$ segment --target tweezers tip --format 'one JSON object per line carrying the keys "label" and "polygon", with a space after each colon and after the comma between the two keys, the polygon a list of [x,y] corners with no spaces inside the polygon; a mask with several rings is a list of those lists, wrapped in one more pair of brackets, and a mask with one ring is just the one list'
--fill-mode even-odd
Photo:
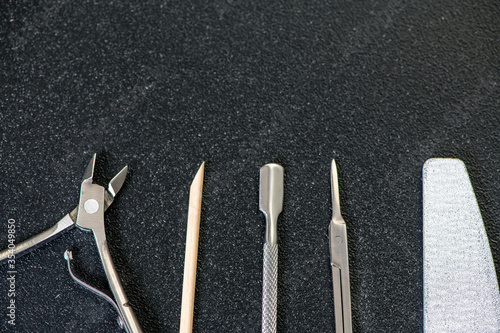
{"label": "tweezers tip", "polygon": [[335,159],[332,159],[331,164],[331,185],[332,207],[332,221],[341,221],[342,217],[340,211],[340,205],[338,178],[337,169]]}
{"label": "tweezers tip", "polygon": [[336,163],[335,159],[332,159],[331,164],[331,177],[332,185],[337,183],[338,182],[337,169]]}
{"label": "tweezers tip", "polygon": [[331,169],[334,170],[335,169],[336,171],[336,163],[335,159],[332,159],[331,164]]}

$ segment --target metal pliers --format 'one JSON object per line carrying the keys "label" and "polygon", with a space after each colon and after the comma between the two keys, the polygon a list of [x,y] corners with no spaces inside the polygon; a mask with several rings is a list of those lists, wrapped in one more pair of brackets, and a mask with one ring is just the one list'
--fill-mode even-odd
{"label": "metal pliers", "polygon": [[[112,292],[116,303],[108,297],[107,300],[113,303],[119,314],[119,321],[121,325],[127,332],[134,333],[142,332],[138,322],[125,294],[112,260],[107,244],[104,223],[104,212],[112,203],[116,195],[121,188],[125,180],[128,169],[127,165],[111,179],[107,189],[102,186],[93,183],[94,168],[96,159],[95,153],[86,169],[82,180],[79,204],[74,210],[65,216],[51,228],[29,239],[17,244],[13,250],[6,249],[0,252],[0,264],[4,263],[13,255],[17,257],[35,249],[59,235],[63,232],[71,229],[75,226],[85,231],[92,231],[94,235],[100,257]],[[79,283],[106,298],[106,295],[87,285],[75,277],[71,271],[70,263],[71,253],[66,250],[65,257],[68,261],[68,266],[71,276]]]}

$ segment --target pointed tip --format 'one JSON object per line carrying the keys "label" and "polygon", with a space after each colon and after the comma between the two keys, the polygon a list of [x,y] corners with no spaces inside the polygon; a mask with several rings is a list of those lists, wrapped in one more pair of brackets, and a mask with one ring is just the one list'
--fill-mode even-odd
{"label": "pointed tip", "polygon": [[336,164],[334,157],[332,160],[331,176],[332,174],[332,185],[333,183],[333,182],[337,182],[337,162]]}
{"label": "pointed tip", "polygon": [[108,186],[108,190],[114,198],[116,195],[120,190],[123,185],[126,178],[126,176],[128,172],[128,165],[126,165],[123,169],[116,174],[110,181]]}
{"label": "pointed tip", "polygon": [[337,168],[336,164],[335,159],[332,159],[331,166],[331,185],[332,207],[332,220],[334,220],[338,222],[343,221],[341,214],[340,205],[339,190],[338,177]]}
{"label": "pointed tip", "polygon": [[88,180],[92,180],[93,178],[94,171],[96,158],[96,153],[94,153],[84,173],[82,181]]}
{"label": "pointed tip", "polygon": [[199,183],[203,184],[204,174],[205,160],[200,166],[193,180],[192,185]]}
{"label": "pointed tip", "polygon": [[199,173],[201,169],[203,171],[204,170],[205,162],[206,161],[203,161],[198,170]]}
{"label": "pointed tip", "polygon": [[205,161],[203,161],[199,168],[195,177],[195,180],[199,176],[203,178],[204,174]]}

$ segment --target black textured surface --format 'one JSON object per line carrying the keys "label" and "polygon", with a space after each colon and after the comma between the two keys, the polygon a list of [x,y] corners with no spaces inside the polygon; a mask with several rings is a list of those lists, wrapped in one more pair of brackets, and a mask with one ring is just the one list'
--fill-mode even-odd
{"label": "black textured surface", "polygon": [[[207,160],[196,296],[195,327],[197,332],[256,332],[260,331],[262,250],[265,220],[258,209],[258,168],[268,162],[280,162],[285,168],[285,204],[280,221],[279,330],[283,332],[332,332],[334,325],[327,231],[331,210],[329,176],[330,158],[338,160],[343,213],[348,225],[352,283],[353,320],[356,332],[422,332],[422,246],[421,167],[426,159],[439,156],[457,157],[465,160],[480,204],[497,268],[500,264],[500,165],[499,134],[499,3],[492,1],[290,1],[279,3],[248,1],[29,1],[8,0],[0,2],[0,209],[1,247],[7,246],[7,219],[17,220],[17,240],[23,240],[51,226],[77,205],[81,175],[93,152],[100,153],[100,167],[108,178],[128,163],[131,171],[122,191],[106,215],[106,226],[111,252],[133,308],[145,332],[176,332],[179,324],[189,183],[203,160]],[[79,275],[106,289],[106,283],[91,235],[74,229],[31,254],[17,259],[17,332],[119,332],[111,306],[74,283],[66,270],[63,251],[73,248]],[[6,279],[0,279],[0,310],[5,313],[8,300]],[[0,330],[13,330],[1,312]]]}

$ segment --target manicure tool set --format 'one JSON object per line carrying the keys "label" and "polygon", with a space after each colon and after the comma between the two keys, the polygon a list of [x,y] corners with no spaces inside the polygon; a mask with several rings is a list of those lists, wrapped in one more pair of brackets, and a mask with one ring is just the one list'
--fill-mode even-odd
{"label": "manicure tool set", "polygon": [[[424,214],[423,218],[424,260],[424,332],[500,332],[500,296],[492,257],[478,205],[464,164],[459,159],[429,159],[423,166],[423,196]],[[19,256],[33,250],[74,227],[93,233],[98,251],[113,297],[96,289],[74,275],[71,264],[73,256],[69,250],[64,253],[70,275],[77,283],[108,301],[117,310],[119,326],[129,333],[142,333],[140,324],[125,294],[111,257],[106,240],[104,214],[124,184],[128,168],[124,168],[111,179],[106,188],[93,182],[96,155],[94,154],[84,173],[81,186],[78,206],[49,229],[16,245],[14,249],[6,249],[0,252],[0,266],[13,256]],[[266,226],[263,250],[262,313],[262,333],[277,333],[278,293],[278,217],[282,211],[284,198],[284,168],[272,162],[263,166],[260,170],[259,209],[265,215]],[[331,171],[332,218],[328,230],[334,302],[335,332],[349,333],[353,332],[349,275],[349,267],[346,223],[341,214],[336,162],[332,159]],[[191,185],[189,200],[180,328],[180,333],[190,333],[193,329],[193,319],[199,233],[204,175],[204,162],[200,167]]]}

